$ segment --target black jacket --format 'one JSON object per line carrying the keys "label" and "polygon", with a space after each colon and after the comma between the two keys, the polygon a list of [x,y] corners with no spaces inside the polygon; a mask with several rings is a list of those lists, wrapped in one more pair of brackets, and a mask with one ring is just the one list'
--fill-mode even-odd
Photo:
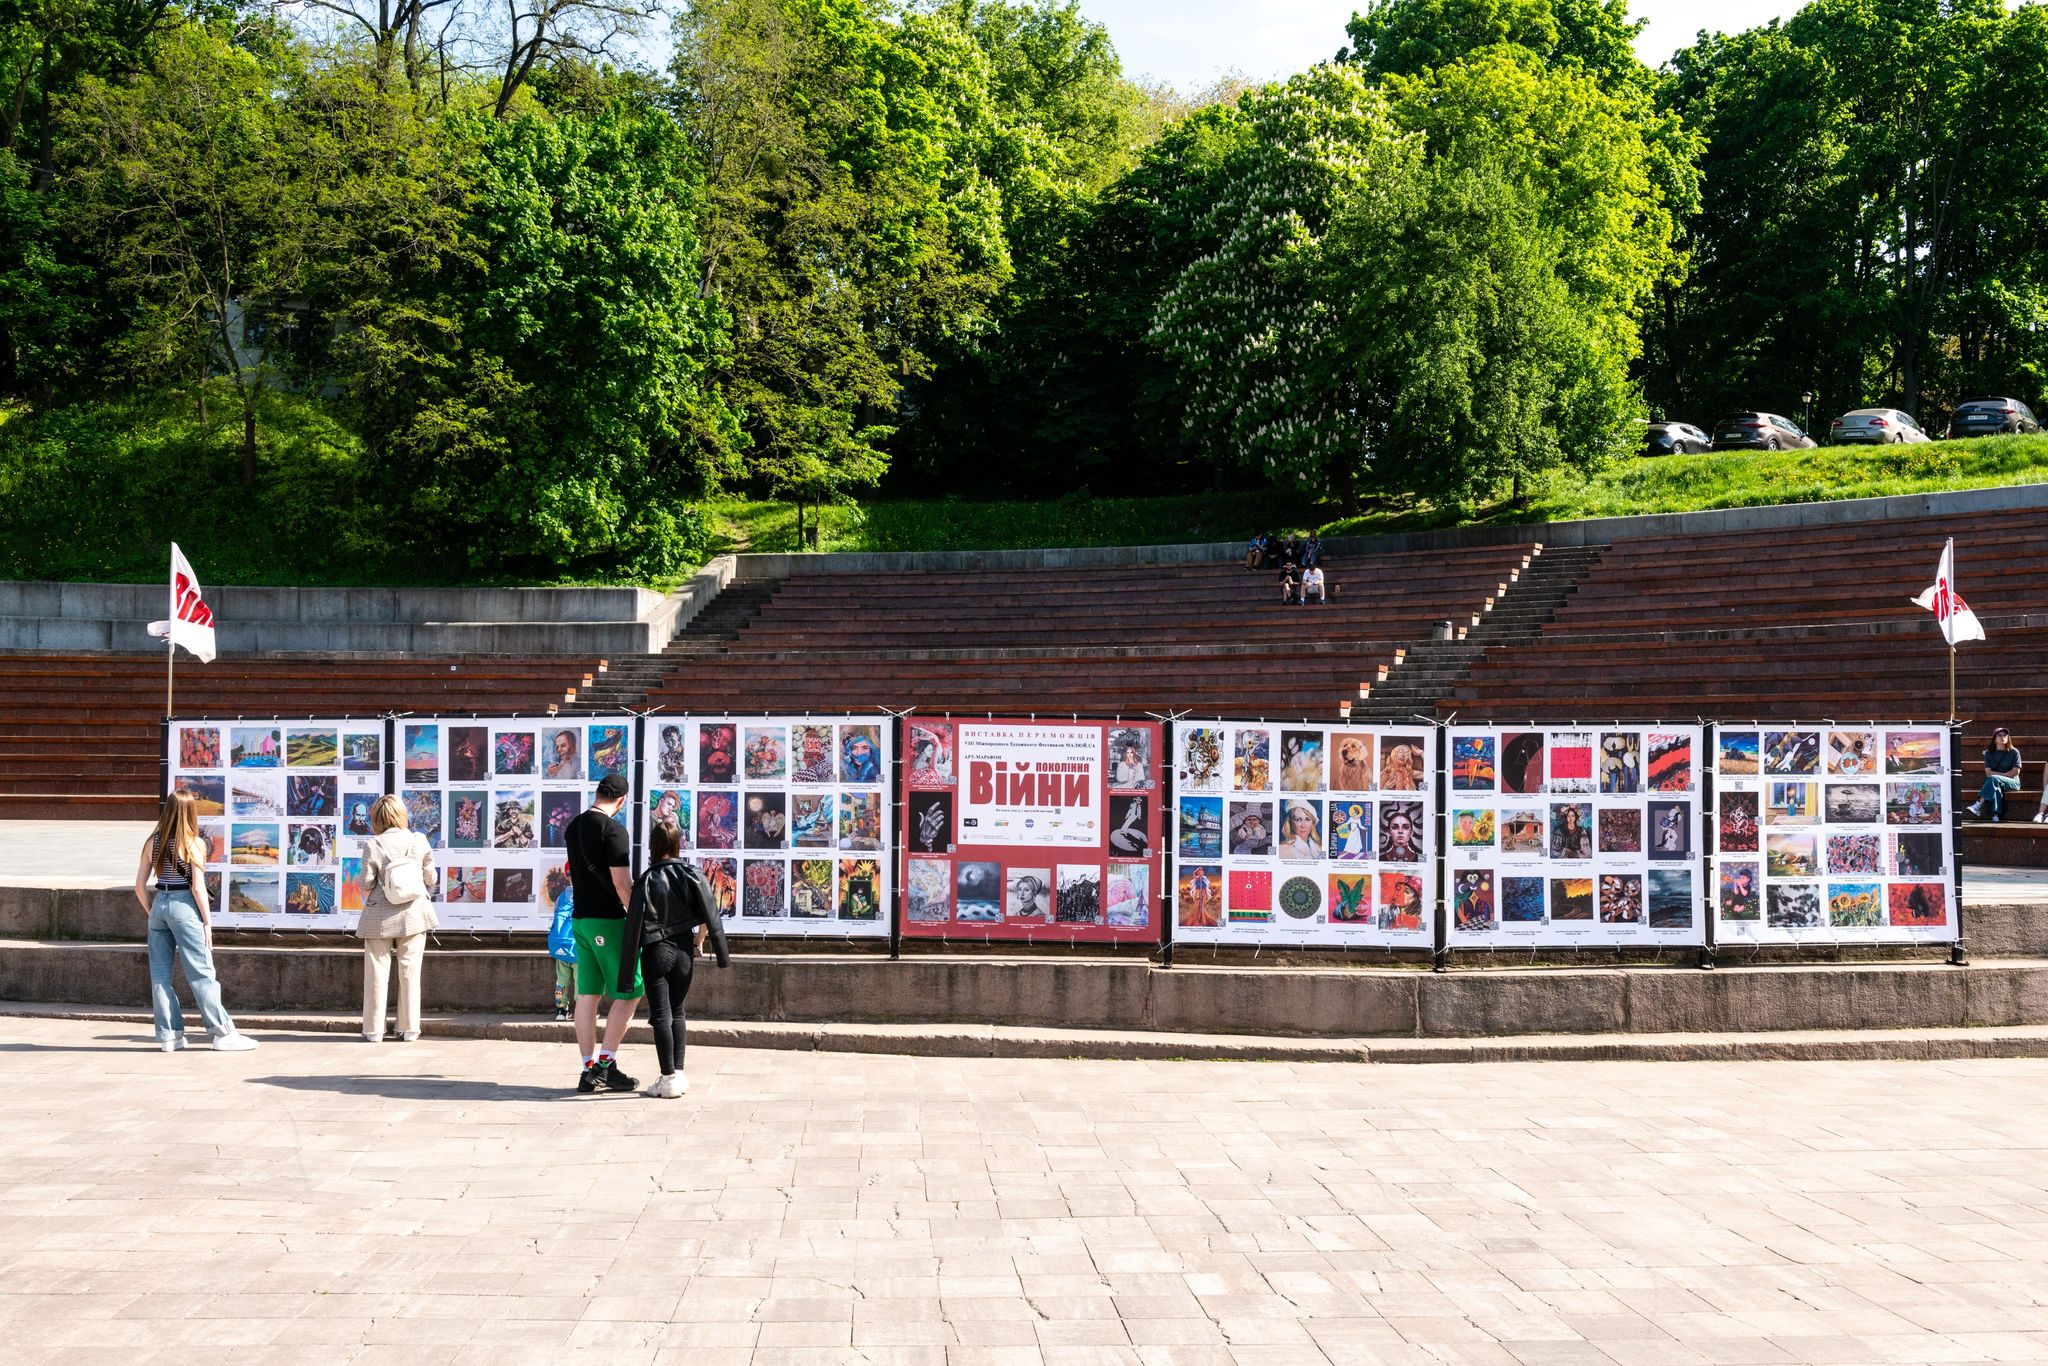
{"label": "black jacket", "polygon": [[[678,859],[656,863],[634,883],[626,920],[624,945],[634,951],[665,942],[675,943],[694,956],[695,927],[705,925],[712,951],[721,967],[730,966],[730,956],[720,916],[703,873],[690,864]],[[633,951],[621,955],[619,988],[622,996],[630,991],[636,963]]]}

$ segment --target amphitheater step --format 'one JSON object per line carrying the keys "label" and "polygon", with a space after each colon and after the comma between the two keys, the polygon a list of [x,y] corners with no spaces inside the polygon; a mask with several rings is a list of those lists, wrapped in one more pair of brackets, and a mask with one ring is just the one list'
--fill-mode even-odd
{"label": "amphitheater step", "polygon": [[566,713],[585,714],[645,707],[648,694],[670,674],[678,660],[723,654],[781,585],[780,579],[730,581],[703,611],[690,621],[660,654],[610,661],[610,669],[589,688],[580,691],[576,702],[564,708]]}
{"label": "amphitheater step", "polygon": [[[1712,972],[1679,966],[1469,970],[1440,974],[1400,968],[1220,967],[1161,969],[1141,959],[1018,957],[748,954],[729,971],[701,970],[690,1002],[705,1018],[810,1025],[1002,1026],[1203,1035],[1221,1032],[1325,1038],[1477,1039],[1537,1033],[1582,1036],[1689,1034],[1751,1035],[1801,1031],[1997,1028],[2048,1025],[2048,960],[1989,959],[1961,968],[1930,962],[1726,967]],[[0,1000],[134,1007],[149,998],[143,945],[0,939]],[[360,1003],[362,954],[352,947],[216,947],[216,966],[226,1001],[237,1012],[349,1011]],[[552,997],[553,961],[537,949],[430,949],[422,975],[426,1009],[437,1012],[538,1012]]]}
{"label": "amphitheater step", "polygon": [[[1022,1028],[997,1025],[824,1025],[691,1019],[691,1046],[953,1057],[1192,1061],[1337,1062],[1392,1064],[1563,1061],[1913,1061],[2048,1057],[2048,1026],[1911,1030],[1807,1031],[1733,1035],[1689,1033],[1568,1037],[1533,1035],[1470,1040],[1296,1037]],[[573,1044],[572,1028],[534,1015],[426,1014],[421,1023],[422,1037]],[[353,1034],[361,1027],[357,1013],[241,1012],[235,1017],[238,1028],[255,1036]],[[106,1021],[132,1029],[139,1048],[151,1039],[149,1013],[70,1003],[0,1004],[0,1017]],[[651,1030],[636,1023],[625,1038],[628,1045],[652,1046]]]}

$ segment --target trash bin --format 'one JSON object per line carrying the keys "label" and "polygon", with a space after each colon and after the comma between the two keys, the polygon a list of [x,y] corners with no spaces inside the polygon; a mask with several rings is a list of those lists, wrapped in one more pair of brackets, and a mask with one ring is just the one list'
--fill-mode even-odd
{"label": "trash bin", "polygon": [[1436,622],[1433,633],[1433,640],[1440,642],[1448,642],[1454,638],[1454,627],[1452,621],[1445,619]]}

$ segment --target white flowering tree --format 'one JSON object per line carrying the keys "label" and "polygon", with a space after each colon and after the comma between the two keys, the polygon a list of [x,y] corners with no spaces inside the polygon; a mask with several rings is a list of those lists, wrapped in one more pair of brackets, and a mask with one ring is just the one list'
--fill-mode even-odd
{"label": "white flowering tree", "polygon": [[1401,182],[1419,156],[1420,138],[1394,129],[1384,97],[1356,67],[1325,65],[1243,95],[1239,107],[1252,132],[1218,178],[1202,233],[1222,245],[1184,269],[1155,310],[1151,335],[1178,370],[1186,420],[1197,443],[1220,461],[1257,469],[1275,484],[1349,498],[1360,489],[1370,456],[1337,343],[1338,319],[1326,286],[1322,244],[1339,207],[1379,185]]}

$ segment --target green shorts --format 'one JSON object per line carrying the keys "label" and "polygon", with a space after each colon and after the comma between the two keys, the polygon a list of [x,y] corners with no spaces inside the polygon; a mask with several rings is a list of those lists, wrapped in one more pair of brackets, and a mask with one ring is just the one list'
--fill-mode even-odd
{"label": "green shorts", "polygon": [[639,999],[643,994],[637,953],[632,954],[631,990],[622,993],[617,990],[625,935],[625,918],[577,918],[572,921],[572,932],[576,950],[575,969],[575,989],[578,996],[611,996],[617,999]]}

